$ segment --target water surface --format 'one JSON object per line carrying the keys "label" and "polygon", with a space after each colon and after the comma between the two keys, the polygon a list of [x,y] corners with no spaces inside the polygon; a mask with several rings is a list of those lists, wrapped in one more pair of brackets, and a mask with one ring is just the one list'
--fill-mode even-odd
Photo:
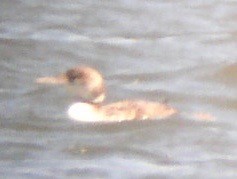
{"label": "water surface", "polygon": [[[60,1],[52,0],[42,1],[22,0],[8,1],[1,1],[0,12],[0,77],[1,81],[0,92],[0,146],[0,170],[1,176],[12,178],[18,177],[27,178],[60,178],[71,177],[94,178],[149,178],[166,177],[217,178],[236,177],[237,155],[237,127],[236,123],[237,111],[237,57],[236,44],[237,36],[236,13],[237,3],[231,0],[223,1],[212,0],[208,1],[183,0],[179,1],[143,1],[139,0],[119,1]],[[157,101],[167,101],[171,105],[177,108],[183,113],[190,113],[204,111],[213,114],[217,120],[213,122],[194,121],[187,116],[181,115],[163,121],[137,121],[107,124],[90,124],[71,121],[67,118],[66,112],[68,105],[73,102],[74,98],[68,94],[66,88],[40,85],[34,83],[35,79],[42,76],[58,74],[69,68],[81,64],[87,64],[102,71],[106,80],[108,94],[107,103],[124,99],[141,99]]]}

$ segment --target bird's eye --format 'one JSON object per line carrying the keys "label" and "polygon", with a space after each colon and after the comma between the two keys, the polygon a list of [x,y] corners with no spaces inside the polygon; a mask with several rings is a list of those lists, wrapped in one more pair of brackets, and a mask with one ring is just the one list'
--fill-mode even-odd
{"label": "bird's eye", "polygon": [[66,72],[67,79],[68,77],[69,82],[74,82],[75,79],[77,79],[81,78],[81,73],[73,69],[69,70]]}

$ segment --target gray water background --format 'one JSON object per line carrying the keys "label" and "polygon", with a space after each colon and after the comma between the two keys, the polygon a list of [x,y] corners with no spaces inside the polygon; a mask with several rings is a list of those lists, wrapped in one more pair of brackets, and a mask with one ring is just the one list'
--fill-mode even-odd
{"label": "gray water background", "polygon": [[[237,41],[237,2],[229,0],[224,1],[214,0],[204,1],[188,0],[170,1],[138,0],[90,1],[68,0],[0,0],[0,175],[5,178],[113,178],[236,178],[237,156]],[[88,124],[69,120],[66,111],[68,106],[74,99],[65,88],[39,85],[34,82],[37,77],[57,74],[79,64],[87,64],[96,68],[103,72],[107,86],[107,103],[125,99],[141,99],[157,101],[166,101],[183,112],[189,113],[203,111],[213,114],[217,119],[213,122],[196,121],[182,115],[161,121],[138,121],[104,124]]]}

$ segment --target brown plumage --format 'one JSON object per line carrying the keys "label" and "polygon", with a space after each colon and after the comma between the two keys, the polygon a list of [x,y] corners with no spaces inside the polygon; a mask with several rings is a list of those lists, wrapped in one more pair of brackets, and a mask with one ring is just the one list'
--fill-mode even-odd
{"label": "brown plumage", "polygon": [[139,100],[134,100],[130,101],[129,100],[125,101],[122,101],[113,103],[106,105],[100,106],[100,110],[104,112],[105,116],[109,116],[109,118],[114,119],[118,119],[116,118],[129,120],[136,119],[143,119],[141,120],[150,119],[163,119],[173,115],[177,113],[177,110],[167,105],[155,102]]}

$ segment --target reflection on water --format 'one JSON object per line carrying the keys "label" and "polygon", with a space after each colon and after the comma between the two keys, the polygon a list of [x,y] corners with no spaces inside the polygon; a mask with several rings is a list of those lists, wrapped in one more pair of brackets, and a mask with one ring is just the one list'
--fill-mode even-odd
{"label": "reflection on water", "polygon": [[[237,114],[237,93],[236,86],[237,70],[236,31],[237,27],[235,18],[237,3],[233,1],[222,2],[218,1],[138,1],[140,0],[95,2],[89,1],[34,1],[22,0],[17,2],[11,1],[1,1],[0,11],[1,19],[0,25],[0,76],[1,80],[0,93],[0,107],[1,175],[8,177],[84,177],[93,178],[170,177],[203,177],[207,178],[216,177],[220,178],[231,177],[236,177],[237,137],[235,121]],[[106,79],[108,95],[107,102],[138,98],[157,101],[166,101],[185,113],[205,111],[213,114],[218,120],[209,123],[191,120],[182,115],[165,121],[140,121],[109,124],[87,124],[70,121],[65,113],[68,105],[73,101],[73,97],[68,94],[66,89],[62,87],[39,86],[33,82],[38,77],[56,74],[78,64],[88,64],[102,71]]]}

